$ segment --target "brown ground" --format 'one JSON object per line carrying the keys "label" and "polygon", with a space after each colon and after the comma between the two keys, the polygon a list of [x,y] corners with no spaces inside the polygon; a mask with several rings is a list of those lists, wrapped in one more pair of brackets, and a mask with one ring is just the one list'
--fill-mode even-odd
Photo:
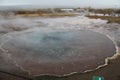
{"label": "brown ground", "polygon": [[105,80],[120,80],[120,56],[118,56],[117,59],[115,59],[111,61],[110,61],[109,65],[108,65],[97,70],[82,74],[75,74],[70,76],[65,80],[92,80],[92,77],[95,76],[101,76],[105,77]]}
{"label": "brown ground", "polygon": [[47,13],[39,14],[35,13],[37,14],[19,14],[19,16],[28,17],[59,17],[72,16],[77,16],[77,14],[69,13],[71,14],[65,13],[53,13],[55,14],[51,13]]}
{"label": "brown ground", "polygon": [[120,17],[107,16],[101,16],[91,15],[87,15],[87,17],[95,19],[99,19],[99,18],[104,20],[108,20],[108,23],[119,23],[120,25]]}

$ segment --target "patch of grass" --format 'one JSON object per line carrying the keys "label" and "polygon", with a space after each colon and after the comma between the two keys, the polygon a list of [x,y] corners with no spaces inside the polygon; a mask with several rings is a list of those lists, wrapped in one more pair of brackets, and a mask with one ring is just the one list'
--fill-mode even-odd
{"label": "patch of grass", "polygon": [[40,17],[38,16],[43,17],[58,17],[71,16],[76,16],[78,14],[68,13],[43,13],[39,14],[35,13],[37,14],[19,14],[19,16],[28,17]]}
{"label": "patch of grass", "polygon": [[88,15],[86,16],[92,19],[99,19],[99,18],[104,20],[108,20],[108,23],[116,23],[120,24],[120,17],[107,16],[100,16],[92,15]]}

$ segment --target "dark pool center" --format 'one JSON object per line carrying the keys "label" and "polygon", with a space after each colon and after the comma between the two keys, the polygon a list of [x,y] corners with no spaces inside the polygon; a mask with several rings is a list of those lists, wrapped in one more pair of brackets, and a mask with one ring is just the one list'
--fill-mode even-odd
{"label": "dark pool center", "polygon": [[8,43],[3,46],[5,48],[4,49],[8,50],[9,54],[11,55],[12,59],[16,61],[16,63],[20,66],[25,70],[29,71],[31,74],[36,75],[46,74],[59,75],[68,74],[74,72],[82,72],[86,70],[93,69],[94,69],[98,66],[105,63],[105,58],[110,57],[114,55],[116,51],[115,46],[111,40],[105,35],[95,32],[88,30],[38,30],[36,31],[32,30],[34,31],[29,31],[16,34],[12,34],[13,38],[7,42]]}

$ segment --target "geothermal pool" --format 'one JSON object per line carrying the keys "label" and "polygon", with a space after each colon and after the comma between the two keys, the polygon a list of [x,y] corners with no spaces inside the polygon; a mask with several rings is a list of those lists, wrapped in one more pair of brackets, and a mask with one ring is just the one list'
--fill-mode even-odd
{"label": "geothermal pool", "polygon": [[11,34],[12,38],[8,42],[4,44],[3,49],[7,50],[9,52],[7,52],[16,63],[19,66],[23,69],[29,72],[33,75],[41,75],[46,74],[57,75],[61,75],[68,74],[74,72],[82,72],[86,70],[93,69],[94,69],[98,66],[105,63],[105,58],[110,57],[114,55],[116,50],[115,47],[115,46],[111,40],[106,36],[102,34],[88,30],[54,30],[50,29],[52,30],[35,30],[22,32],[15,34]]}

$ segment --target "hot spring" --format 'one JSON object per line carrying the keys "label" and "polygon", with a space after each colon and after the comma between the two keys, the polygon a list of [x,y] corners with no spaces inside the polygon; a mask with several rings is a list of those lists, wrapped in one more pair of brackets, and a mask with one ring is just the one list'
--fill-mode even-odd
{"label": "hot spring", "polygon": [[9,54],[11,57],[16,63],[18,65],[29,72],[33,75],[49,74],[54,75],[61,75],[68,74],[74,72],[82,72],[86,70],[93,69],[100,65],[105,63],[105,58],[110,57],[114,55],[116,51],[115,46],[111,40],[106,36],[102,34],[95,32],[87,30],[36,30],[38,31],[33,30],[32,31],[20,32],[16,34],[11,34],[11,35],[13,38],[8,41],[8,42],[4,44],[3,48],[8,51],[7,54]]}

